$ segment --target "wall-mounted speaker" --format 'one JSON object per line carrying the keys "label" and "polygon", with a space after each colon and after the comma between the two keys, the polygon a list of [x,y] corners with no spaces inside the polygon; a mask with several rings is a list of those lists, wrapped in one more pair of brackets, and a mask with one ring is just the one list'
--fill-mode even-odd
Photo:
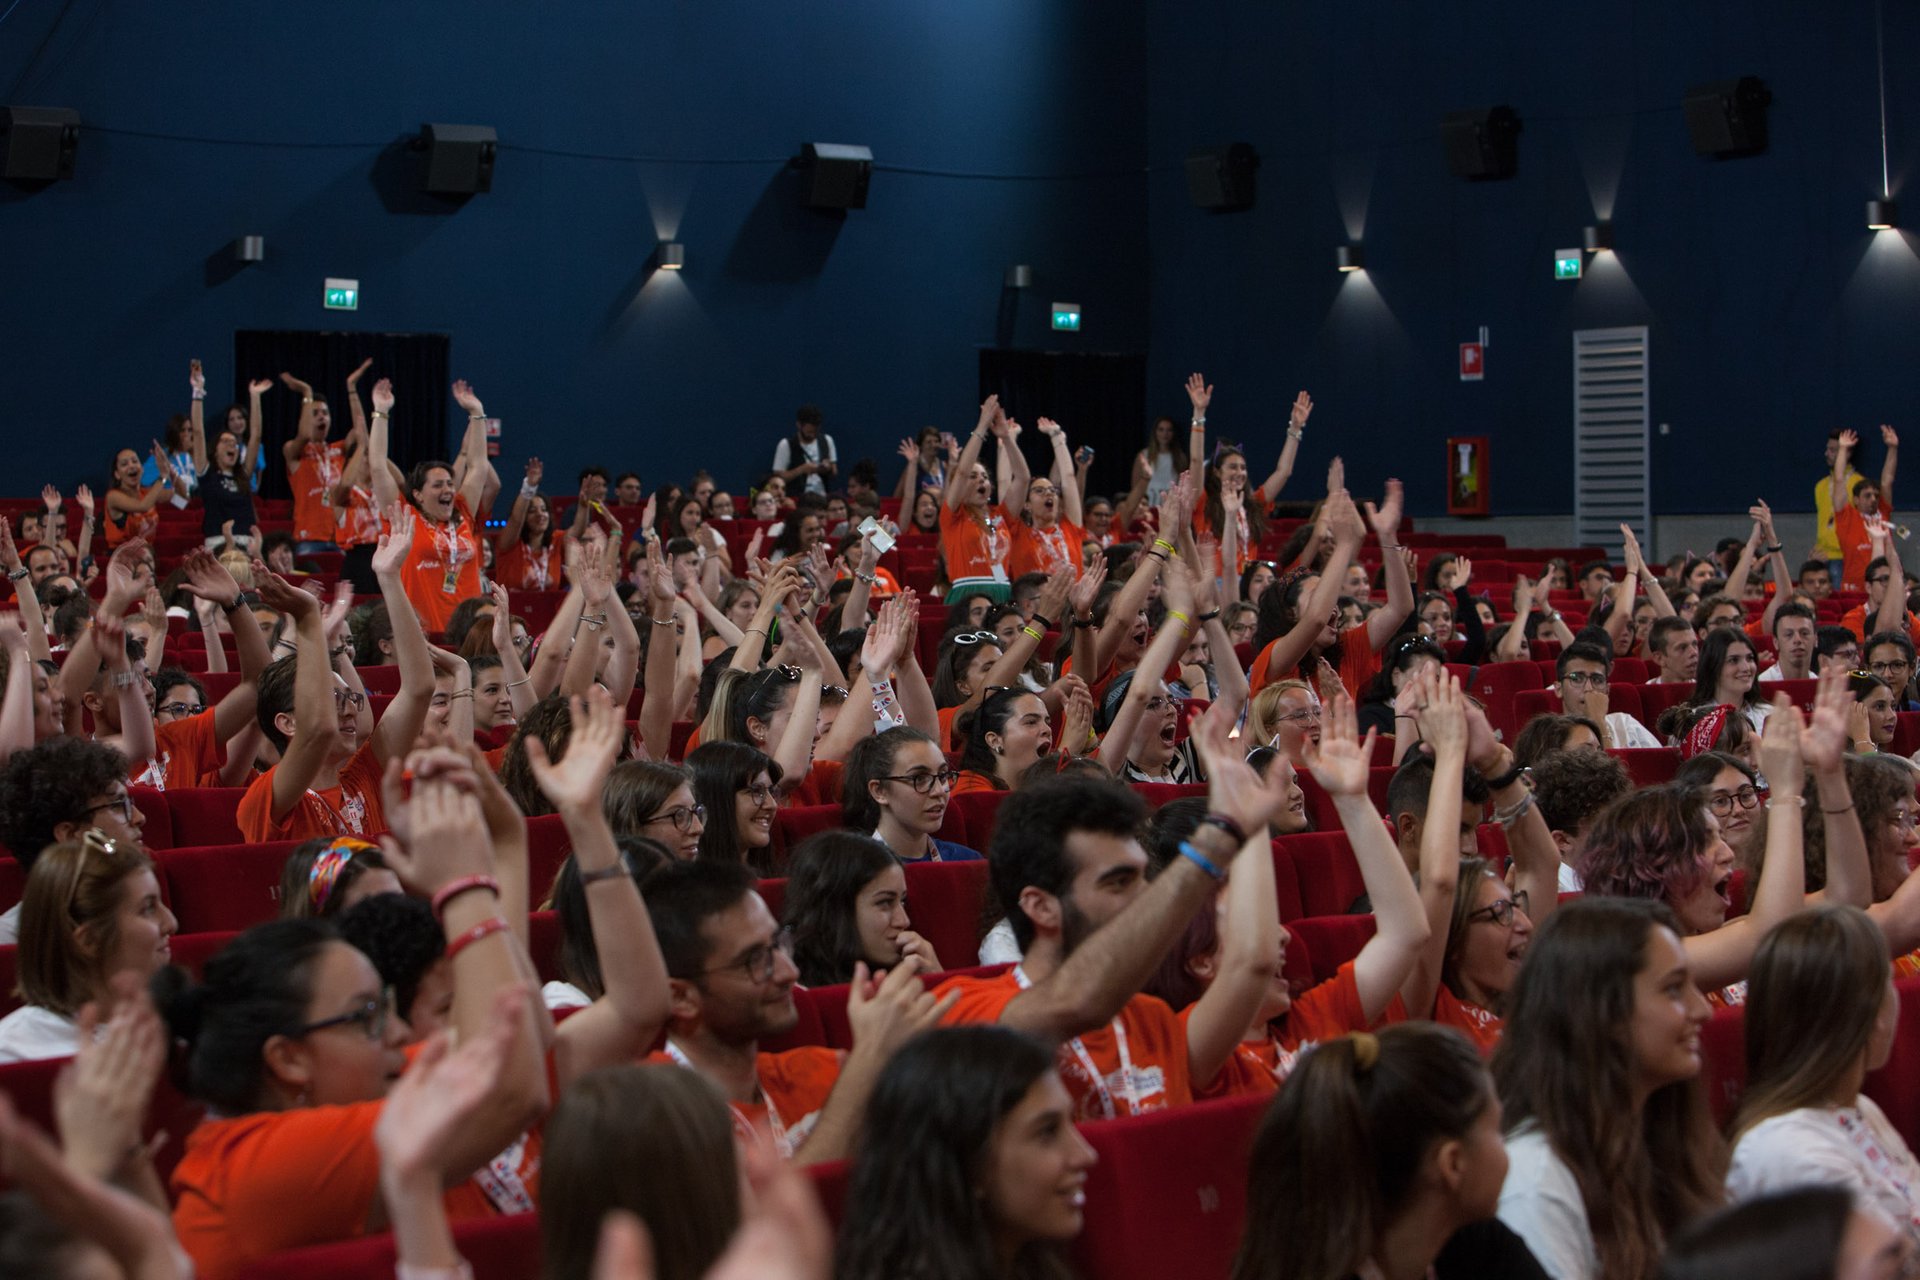
{"label": "wall-mounted speaker", "polygon": [[498,147],[496,129],[487,126],[428,123],[412,146],[424,154],[423,189],[430,194],[464,196],[490,191]]}
{"label": "wall-mounted speaker", "polygon": [[0,177],[25,185],[40,185],[73,178],[80,131],[79,113],[73,109],[8,106],[0,109]]}
{"label": "wall-mounted speaker", "polygon": [[873,161],[871,148],[858,145],[821,143],[804,144],[798,164],[804,176],[803,202],[808,208],[834,210],[862,209],[866,207]]}
{"label": "wall-mounted speaker", "polygon": [[1441,122],[1441,134],[1449,169],[1456,176],[1472,180],[1499,180],[1513,177],[1517,171],[1517,139],[1522,129],[1521,119],[1509,105],[1449,112]]}
{"label": "wall-mounted speaker", "polygon": [[1243,211],[1253,207],[1256,196],[1255,174],[1261,160],[1251,144],[1241,142],[1224,146],[1196,149],[1188,154],[1186,168],[1190,199],[1196,207],[1215,212]]}
{"label": "wall-mounted speaker", "polygon": [[1720,158],[1748,156],[1764,152],[1768,144],[1767,109],[1772,99],[1771,91],[1759,77],[1747,76],[1736,79],[1705,84],[1688,89],[1682,105],[1692,145],[1698,154]]}

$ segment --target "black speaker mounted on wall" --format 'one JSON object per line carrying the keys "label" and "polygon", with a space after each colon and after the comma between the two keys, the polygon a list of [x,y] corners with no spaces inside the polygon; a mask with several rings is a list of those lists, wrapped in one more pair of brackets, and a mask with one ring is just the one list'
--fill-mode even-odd
{"label": "black speaker mounted on wall", "polygon": [[1441,134],[1449,168],[1453,175],[1471,180],[1499,180],[1513,177],[1517,171],[1517,139],[1522,129],[1521,119],[1511,106],[1497,105],[1492,107],[1461,110],[1448,113],[1441,122]]}
{"label": "black speaker mounted on wall", "polygon": [[865,209],[874,159],[869,147],[851,144],[806,143],[797,162],[803,177],[803,203],[809,208],[827,210]]}
{"label": "black speaker mounted on wall", "polygon": [[412,149],[424,155],[422,189],[430,194],[450,196],[468,196],[490,191],[498,145],[496,130],[489,126],[427,123],[412,144]]}
{"label": "black speaker mounted on wall", "polygon": [[1195,149],[1186,158],[1186,170],[1190,199],[1197,208],[1215,212],[1243,211],[1253,207],[1256,196],[1255,174],[1261,160],[1252,144],[1240,142],[1223,146]]}
{"label": "black speaker mounted on wall", "polygon": [[73,178],[80,127],[80,115],[73,109],[8,106],[0,109],[0,177],[25,186],[39,186]]}
{"label": "black speaker mounted on wall", "polygon": [[1749,156],[1764,153],[1768,144],[1767,111],[1773,94],[1759,77],[1747,76],[1736,79],[1705,84],[1688,89],[1683,100],[1684,114],[1693,147],[1698,154],[1719,158]]}

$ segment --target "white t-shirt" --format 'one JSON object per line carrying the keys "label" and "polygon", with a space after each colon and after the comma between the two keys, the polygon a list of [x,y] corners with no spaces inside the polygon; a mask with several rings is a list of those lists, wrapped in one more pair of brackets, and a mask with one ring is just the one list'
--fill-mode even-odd
{"label": "white t-shirt", "polygon": [[[823,433],[817,433],[814,440],[800,447],[801,459],[796,460],[793,455],[796,436],[783,437],[776,447],[772,467],[773,471],[785,471],[799,465],[800,461],[813,462],[837,462],[837,451],[831,437]],[[826,483],[818,471],[805,476],[804,491],[825,495],[827,491]]]}
{"label": "white t-shirt", "polygon": [[1506,1139],[1509,1167],[1500,1196],[1498,1218],[1525,1242],[1542,1268],[1555,1280],[1597,1280],[1599,1265],[1587,1214],[1576,1180],[1540,1130],[1529,1123]]}
{"label": "white t-shirt", "polygon": [[1023,954],[1015,938],[1010,922],[1004,918],[995,924],[982,941],[977,951],[979,963],[985,965],[1022,962]]}
{"label": "white t-shirt", "polygon": [[1734,1150],[1727,1183],[1730,1199],[1742,1201],[1809,1184],[1841,1185],[1854,1193],[1856,1203],[1879,1212],[1913,1241],[1920,1244],[1920,1165],[1900,1134],[1871,1099],[1861,1094],[1853,1107],[1807,1107],[1763,1120],[1743,1135]]}
{"label": "white t-shirt", "polygon": [[0,944],[9,945],[17,945],[19,922],[21,905],[17,904],[0,914]]}
{"label": "white t-shirt", "polygon": [[1581,878],[1575,868],[1563,861],[1559,864],[1557,876],[1559,893],[1578,893],[1583,892],[1583,886]]}
{"label": "white t-shirt", "polygon": [[1659,748],[1665,745],[1630,713],[1622,711],[1608,713],[1606,724],[1614,749],[1636,749]]}
{"label": "white t-shirt", "polygon": [[77,1026],[73,1019],[38,1006],[26,1005],[0,1019],[0,1063],[12,1063],[73,1056],[77,1046]]}
{"label": "white t-shirt", "polygon": [[592,1000],[580,988],[565,982],[556,980],[544,983],[541,993],[544,1004],[549,1011],[583,1008],[591,1004]]}

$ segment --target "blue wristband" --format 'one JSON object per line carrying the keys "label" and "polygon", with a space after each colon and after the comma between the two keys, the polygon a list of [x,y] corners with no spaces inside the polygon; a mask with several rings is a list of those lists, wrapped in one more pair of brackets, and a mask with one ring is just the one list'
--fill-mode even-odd
{"label": "blue wristband", "polygon": [[1181,855],[1191,861],[1216,881],[1224,880],[1225,872],[1210,860],[1188,841],[1182,841],[1178,847]]}

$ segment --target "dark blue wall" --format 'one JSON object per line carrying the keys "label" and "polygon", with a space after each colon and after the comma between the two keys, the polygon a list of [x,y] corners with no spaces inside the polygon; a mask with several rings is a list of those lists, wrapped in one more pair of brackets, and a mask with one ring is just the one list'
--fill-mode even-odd
{"label": "dark blue wall", "polygon": [[[1541,513],[1571,510],[1571,332],[1577,328],[1649,324],[1655,421],[1673,429],[1653,442],[1656,511],[1742,511],[1760,494],[1784,509],[1808,510],[1826,428],[1896,422],[1920,445],[1913,343],[1920,315],[1920,263],[1905,233],[1866,231],[1862,206],[1880,191],[1873,6],[1868,2],[1606,3],[1271,4],[1263,0],[1194,0],[1150,5],[1153,306],[1150,382],[1179,406],[1178,381],[1198,367],[1220,386],[1212,421],[1230,437],[1252,436],[1262,470],[1278,447],[1283,402],[1304,386],[1320,401],[1296,492],[1308,497],[1333,452],[1345,453],[1356,488],[1373,489],[1390,470],[1404,478],[1416,513],[1444,509],[1443,436],[1490,434],[1496,511]],[[1718,163],[1693,154],[1678,104],[1691,84],[1759,74],[1774,90],[1769,154]],[[1472,185],[1448,175],[1436,127],[1448,109],[1511,103],[1525,119],[1516,180]],[[1215,217],[1191,209],[1177,163],[1191,145],[1252,141],[1264,156],[1256,211]],[[1886,6],[1891,174],[1896,196],[1920,149],[1920,88],[1912,60],[1920,25],[1913,4]],[[1553,281],[1552,251],[1575,244],[1598,213],[1612,216],[1617,252],[1576,285]],[[1457,345],[1491,329],[1485,383],[1457,381]],[[1340,277],[1332,253],[1346,238],[1365,239],[1366,276]]]}
{"label": "dark blue wall", "polygon": [[[206,358],[218,401],[235,378],[277,371],[231,369],[232,331],[248,327],[450,332],[454,366],[505,420],[507,466],[538,451],[561,488],[587,460],[680,478],[702,463],[733,485],[765,461],[798,402],[819,401],[845,455],[881,453],[925,421],[964,430],[976,404],[977,347],[994,342],[1005,266],[1031,262],[1038,273],[1013,336],[1023,346],[1050,340],[1044,308],[1056,296],[1084,304],[1087,330],[1064,344],[1087,350],[1145,350],[1144,27],[1136,4],[979,0],[953,5],[864,0],[550,6],[506,2],[133,5],[81,0],[48,39],[57,5],[27,0],[0,27],[0,101],[77,107],[87,124],[76,180],[29,196],[0,188],[0,438],[34,441],[30,467],[0,490],[27,493],[45,478],[101,484],[112,448],[148,439],[182,402],[187,357]],[[370,178],[384,149],[428,120],[494,124],[504,145],[492,192],[450,213],[392,212]],[[868,208],[838,222],[793,206],[781,166],[807,140],[867,143],[884,165],[1020,177],[1007,180],[877,172]],[[231,276],[217,266],[235,236],[264,234],[268,261]],[[365,295],[356,315],[321,310],[322,279],[356,276]],[[646,271],[657,240],[669,234],[687,245],[682,276]],[[676,158],[643,163],[542,154],[525,149]]]}

